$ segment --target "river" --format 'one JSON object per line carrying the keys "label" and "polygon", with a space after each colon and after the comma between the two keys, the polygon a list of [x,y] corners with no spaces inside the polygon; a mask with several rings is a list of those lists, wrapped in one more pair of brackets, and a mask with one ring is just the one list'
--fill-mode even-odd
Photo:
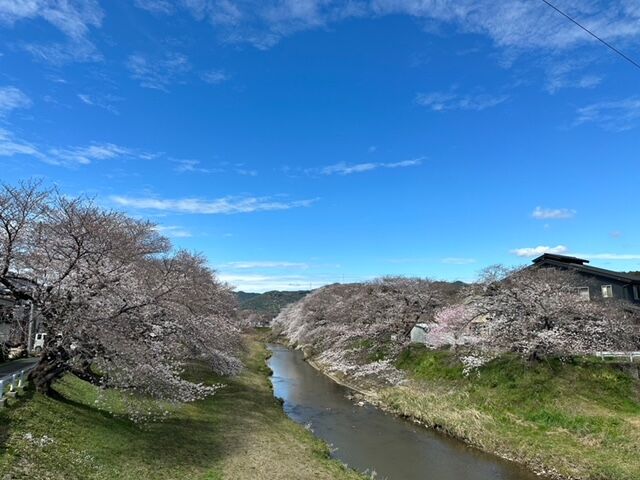
{"label": "river", "polygon": [[279,345],[269,345],[272,355],[268,363],[273,372],[274,395],[284,400],[284,409],[287,415],[298,423],[310,426],[313,432],[333,447],[333,456],[353,468],[363,472],[376,472],[376,479],[405,480],[537,480],[541,478],[515,464],[469,447],[461,442],[382,411],[370,405],[359,406],[349,399],[350,391],[316,370],[304,361],[302,353]]}

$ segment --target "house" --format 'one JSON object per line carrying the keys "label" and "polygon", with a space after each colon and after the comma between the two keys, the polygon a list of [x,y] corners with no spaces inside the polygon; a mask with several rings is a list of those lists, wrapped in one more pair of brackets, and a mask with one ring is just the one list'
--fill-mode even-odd
{"label": "house", "polygon": [[640,275],[618,272],[590,266],[588,260],[570,256],[545,253],[533,260],[533,267],[554,268],[573,271],[578,275],[582,283],[576,287],[580,296],[587,300],[609,298],[622,299],[640,305]]}
{"label": "house", "polygon": [[427,335],[430,329],[431,325],[424,323],[418,323],[411,329],[410,333],[411,343],[427,344]]}

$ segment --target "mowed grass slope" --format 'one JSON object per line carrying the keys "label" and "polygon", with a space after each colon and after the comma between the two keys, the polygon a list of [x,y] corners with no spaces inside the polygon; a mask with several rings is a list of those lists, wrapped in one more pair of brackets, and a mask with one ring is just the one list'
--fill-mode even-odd
{"label": "mowed grass slope", "polygon": [[407,386],[382,391],[382,401],[397,412],[415,417],[429,425],[437,427],[480,447],[526,463],[539,470],[544,465],[550,471],[572,478],[608,480],[640,480],[640,383],[625,373],[617,366],[586,358],[558,359],[532,364],[513,356],[503,356],[480,368],[476,374],[464,377],[462,365],[448,351],[431,351],[412,345],[399,359],[398,366],[409,372],[412,380]]}
{"label": "mowed grass slope", "polygon": [[17,403],[0,414],[0,444],[2,448],[0,459],[0,472],[10,479],[151,479],[358,479],[362,477],[330,459],[328,447],[285,416],[278,401],[273,397],[266,364],[267,352],[261,343],[250,338],[245,372],[233,379],[225,379],[214,376],[202,365],[194,365],[188,375],[206,383],[225,383],[225,387],[209,398],[187,405],[172,406],[145,399],[136,399],[137,408],[159,415],[168,410],[170,416],[160,421],[132,422],[125,414],[124,397],[111,390],[100,396],[99,390],[69,374],[56,388],[63,399],[53,399],[29,392]]}

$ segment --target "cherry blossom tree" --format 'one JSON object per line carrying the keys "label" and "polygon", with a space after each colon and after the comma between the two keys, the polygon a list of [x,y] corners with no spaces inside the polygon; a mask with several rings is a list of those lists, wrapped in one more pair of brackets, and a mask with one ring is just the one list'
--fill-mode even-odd
{"label": "cherry blossom tree", "polygon": [[603,350],[624,350],[637,348],[639,315],[637,309],[618,301],[584,301],[578,296],[576,288],[581,283],[576,273],[550,268],[525,268],[519,269],[503,270],[503,274],[497,277],[490,275],[477,285],[470,306],[479,315],[483,315],[487,320],[481,327],[482,343],[488,349],[517,351],[534,360],[549,355],[566,355],[590,353]]}
{"label": "cherry blossom tree", "polygon": [[391,361],[408,341],[408,333],[415,323],[430,321],[437,309],[456,299],[460,288],[444,282],[400,277],[387,277],[373,281],[359,284],[335,284],[316,290],[300,301],[286,307],[274,321],[274,329],[282,333],[295,344],[317,353],[318,359],[331,369],[339,372],[360,375],[367,372],[395,380],[397,376]]}
{"label": "cherry blossom tree", "polygon": [[405,347],[408,330],[417,323],[431,324],[427,337],[431,347],[450,346],[454,348],[464,345],[469,359],[486,359],[507,351],[516,352],[532,360],[552,355],[566,355],[587,354],[603,350],[638,350],[640,343],[640,314],[637,308],[620,301],[582,301],[575,288],[582,283],[574,272],[551,269],[533,268],[517,269],[497,265],[484,270],[479,283],[466,287],[419,279],[387,278],[361,284],[333,285],[317,290],[302,300],[285,308],[275,320],[274,327],[294,343],[304,348],[331,369],[355,376],[365,372],[373,372],[393,378],[393,370],[389,362]]}
{"label": "cherry blossom tree", "polygon": [[473,334],[470,328],[470,324],[477,316],[474,308],[464,304],[456,304],[444,307],[436,312],[433,321],[434,322],[427,334],[427,342],[429,346],[436,348],[445,346],[449,346],[454,349],[460,345],[467,345],[478,342],[478,338]]}
{"label": "cherry blossom tree", "polygon": [[103,210],[86,199],[69,199],[54,191],[43,190],[38,183],[26,183],[17,187],[3,186],[0,192],[0,283],[18,301],[31,301],[39,313],[47,340],[39,364],[31,374],[37,389],[50,394],[53,382],[69,371],[107,386],[139,391],[168,400],[191,400],[212,393],[212,388],[191,383],[181,378],[181,371],[187,361],[196,358],[206,359],[218,373],[236,373],[241,366],[235,355],[239,347],[238,332],[233,321],[236,309],[234,297],[227,286],[219,282],[203,257],[184,251],[173,252],[169,241],[160,235],[152,223],[133,219],[121,213]]}

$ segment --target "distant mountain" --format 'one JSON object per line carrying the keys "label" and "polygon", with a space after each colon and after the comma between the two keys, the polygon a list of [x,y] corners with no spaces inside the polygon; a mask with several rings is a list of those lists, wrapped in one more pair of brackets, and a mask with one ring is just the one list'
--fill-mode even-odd
{"label": "distant mountain", "polygon": [[241,306],[246,302],[252,299],[261,295],[262,294],[256,293],[247,292],[237,291],[239,292],[235,292],[237,299]]}
{"label": "distant mountain", "polygon": [[282,308],[289,304],[296,302],[307,295],[309,291],[306,290],[302,291],[272,291],[261,294],[242,292],[235,292],[242,310],[249,310],[261,314],[265,314],[274,317],[278,315]]}

